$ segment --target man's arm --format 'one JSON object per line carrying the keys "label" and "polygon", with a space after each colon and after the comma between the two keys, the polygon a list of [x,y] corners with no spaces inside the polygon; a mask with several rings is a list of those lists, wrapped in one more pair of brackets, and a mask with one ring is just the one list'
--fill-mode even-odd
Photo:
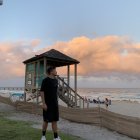
{"label": "man's arm", "polygon": [[43,104],[45,104],[44,93],[44,91],[40,91],[41,99]]}
{"label": "man's arm", "polygon": [[45,94],[44,90],[45,92],[45,83],[46,85],[45,80],[43,80],[41,86],[40,93],[43,105],[42,106],[44,110],[47,110],[47,105],[46,104],[44,94]]}
{"label": "man's arm", "polygon": [[42,106],[44,110],[47,110],[47,104],[46,106],[44,95],[44,91],[40,91],[41,98],[43,105],[44,106]]}
{"label": "man's arm", "polygon": [[44,93],[44,91],[40,91],[41,98],[42,100],[43,106],[42,106],[44,110],[47,110],[47,106],[45,102]]}

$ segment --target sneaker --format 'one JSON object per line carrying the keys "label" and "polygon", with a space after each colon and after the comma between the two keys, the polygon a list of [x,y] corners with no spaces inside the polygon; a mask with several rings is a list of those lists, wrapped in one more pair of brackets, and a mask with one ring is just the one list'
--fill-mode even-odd
{"label": "sneaker", "polygon": [[55,140],[61,140],[59,136],[58,138],[53,139]]}
{"label": "sneaker", "polygon": [[41,140],[46,140],[46,137],[44,136],[42,136]]}

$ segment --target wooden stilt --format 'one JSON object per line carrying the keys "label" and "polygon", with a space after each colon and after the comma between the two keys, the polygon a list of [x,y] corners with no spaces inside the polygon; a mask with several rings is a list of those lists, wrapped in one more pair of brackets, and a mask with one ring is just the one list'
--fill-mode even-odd
{"label": "wooden stilt", "polygon": [[[38,59],[37,64],[37,74],[38,84],[39,84],[40,76],[40,61]],[[36,95],[37,99],[36,97],[36,103],[38,104],[39,101],[38,92],[39,85],[37,87]]]}
{"label": "wooden stilt", "polygon": [[70,65],[68,65],[67,68],[67,83],[70,87]]}
{"label": "wooden stilt", "polygon": [[26,83],[27,79],[26,81],[27,77],[26,79],[27,75],[27,64],[25,67],[25,81],[24,94],[24,100],[26,103],[26,90],[25,92],[26,88]]}
{"label": "wooden stilt", "polygon": [[75,94],[75,106],[77,106],[77,64],[75,64],[74,71],[75,71],[74,74],[74,82]]}
{"label": "wooden stilt", "polygon": [[34,81],[33,85],[35,88],[36,84],[36,62],[34,62],[34,72],[33,83]]}
{"label": "wooden stilt", "polygon": [[44,77],[48,76],[47,75],[46,69],[47,65],[47,60],[45,56],[44,58]]}
{"label": "wooden stilt", "polygon": [[85,101],[83,99],[83,109],[85,105]]}

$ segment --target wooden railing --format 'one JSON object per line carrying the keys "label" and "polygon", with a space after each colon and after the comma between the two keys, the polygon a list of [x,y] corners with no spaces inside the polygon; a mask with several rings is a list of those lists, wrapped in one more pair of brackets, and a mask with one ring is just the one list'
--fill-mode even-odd
{"label": "wooden railing", "polygon": [[63,88],[62,89],[61,93],[62,92],[61,94],[66,96],[65,97],[69,99],[70,103],[71,101],[75,104],[75,108],[76,107],[84,108],[84,98],[82,97],[73,89],[64,81],[64,78],[59,78],[61,77],[57,76],[58,80],[59,88]]}

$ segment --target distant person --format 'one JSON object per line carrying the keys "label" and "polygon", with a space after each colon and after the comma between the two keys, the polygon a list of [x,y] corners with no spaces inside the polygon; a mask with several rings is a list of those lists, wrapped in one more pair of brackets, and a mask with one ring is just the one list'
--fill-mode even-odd
{"label": "distant person", "polygon": [[85,95],[85,101],[87,104],[87,97]]}
{"label": "distant person", "polygon": [[58,86],[58,80],[56,78],[57,72],[55,67],[50,67],[47,69],[48,77],[45,78],[42,83],[40,91],[42,101],[43,105],[43,120],[44,120],[42,128],[42,136],[41,140],[46,140],[46,132],[48,125],[48,123],[52,123],[52,128],[54,135],[54,140],[61,140],[59,136],[58,135],[57,121],[59,121],[59,117],[58,100],[57,90]]}
{"label": "distant person", "polygon": [[94,99],[93,98],[93,103],[97,103],[98,102]]}
{"label": "distant person", "polygon": [[97,99],[98,104],[102,103],[101,102],[99,96]]}
{"label": "distant person", "polygon": [[109,101],[109,105],[113,104],[112,103],[110,99]]}
{"label": "distant person", "polygon": [[108,109],[109,103],[109,102],[108,98],[105,98],[105,101],[106,109]]}

